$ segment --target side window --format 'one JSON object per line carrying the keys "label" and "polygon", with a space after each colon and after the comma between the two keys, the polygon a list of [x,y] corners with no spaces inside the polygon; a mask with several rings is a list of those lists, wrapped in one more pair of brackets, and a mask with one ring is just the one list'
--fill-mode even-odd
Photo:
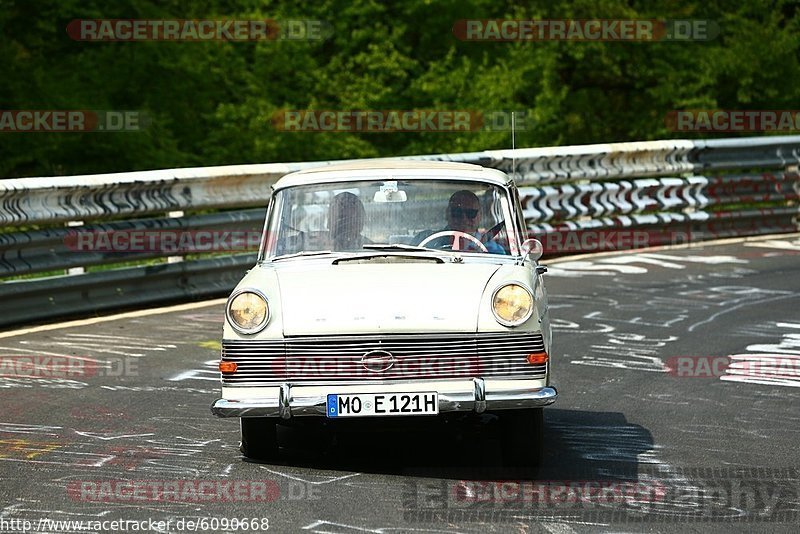
{"label": "side window", "polygon": [[[512,204],[511,208],[514,213],[514,219],[517,226],[517,231],[519,235],[518,241],[521,242],[528,239],[528,231],[521,203],[521,199],[517,188],[514,184],[511,189],[512,197]],[[519,250],[511,250],[512,254],[518,254]],[[516,249],[516,246],[512,247]]]}
{"label": "side window", "polygon": [[[507,227],[504,206],[505,192],[497,187],[490,187],[480,194],[482,215],[480,229],[481,234],[485,234],[484,238],[490,253],[508,255],[510,248],[508,231]],[[513,218],[509,223],[514,224]]]}

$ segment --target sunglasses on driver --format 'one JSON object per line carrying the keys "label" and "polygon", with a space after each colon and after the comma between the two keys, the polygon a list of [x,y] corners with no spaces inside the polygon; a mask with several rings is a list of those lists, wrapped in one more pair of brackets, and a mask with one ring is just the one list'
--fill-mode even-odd
{"label": "sunglasses on driver", "polygon": [[452,217],[456,218],[460,218],[465,216],[469,219],[473,219],[478,216],[479,210],[477,209],[464,209],[460,207],[453,207],[449,209]]}

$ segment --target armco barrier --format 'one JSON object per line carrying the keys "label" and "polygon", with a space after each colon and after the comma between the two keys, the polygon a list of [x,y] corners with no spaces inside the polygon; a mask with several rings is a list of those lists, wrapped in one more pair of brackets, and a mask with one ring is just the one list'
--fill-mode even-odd
{"label": "armco barrier", "polygon": [[[178,263],[163,263],[64,276],[64,269],[186,255],[187,250],[75,251],[75,240],[86,233],[134,232],[138,230],[242,232],[252,236],[260,233],[271,184],[288,172],[334,162],[308,162],[147,171],[102,175],[0,180],[0,225],[8,230],[0,235],[0,277],[37,274],[51,276],[2,282],[0,289],[4,312],[0,317],[0,326],[120,308],[226,295],[255,259],[251,246],[242,254],[227,254],[215,257],[191,256]],[[648,237],[637,246],[689,241],[720,237],[798,231],[800,187],[800,136],[770,136],[702,141],[680,140],[519,149],[417,156],[398,158],[465,162],[496,168],[512,174],[520,187],[525,216],[531,235],[542,238],[547,256],[621,247],[619,240],[594,238],[629,230]]]}

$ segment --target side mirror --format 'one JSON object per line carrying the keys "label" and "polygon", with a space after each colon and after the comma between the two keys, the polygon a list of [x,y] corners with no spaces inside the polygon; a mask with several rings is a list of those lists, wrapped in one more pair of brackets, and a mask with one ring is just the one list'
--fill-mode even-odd
{"label": "side mirror", "polygon": [[538,261],[542,256],[544,251],[542,243],[539,240],[531,238],[526,240],[522,243],[521,250],[522,255],[527,257],[533,261]]}

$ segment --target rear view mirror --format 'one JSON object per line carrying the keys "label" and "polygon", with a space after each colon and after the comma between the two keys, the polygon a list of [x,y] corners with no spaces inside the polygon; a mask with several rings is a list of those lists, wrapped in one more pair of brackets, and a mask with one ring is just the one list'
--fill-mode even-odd
{"label": "rear view mirror", "polygon": [[374,195],[373,198],[373,202],[379,203],[394,202],[405,202],[407,198],[406,192],[398,189],[397,181],[386,181]]}
{"label": "rear view mirror", "polygon": [[407,199],[406,193],[403,191],[395,191],[391,192],[385,191],[377,191],[374,195],[373,202],[379,203],[394,202],[405,202]]}

